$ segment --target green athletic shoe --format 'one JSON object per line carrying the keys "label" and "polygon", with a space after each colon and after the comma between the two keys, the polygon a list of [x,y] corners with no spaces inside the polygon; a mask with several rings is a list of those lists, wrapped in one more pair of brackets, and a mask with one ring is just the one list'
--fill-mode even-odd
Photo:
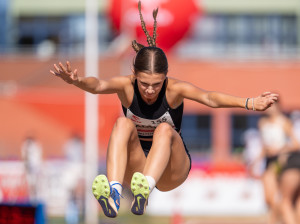
{"label": "green athletic shoe", "polygon": [[136,172],[133,176],[131,182],[131,190],[133,194],[134,198],[133,203],[132,201],[131,212],[134,214],[139,215],[143,215],[145,211],[149,195],[150,191],[148,182],[146,178],[142,173]]}
{"label": "green athletic shoe", "polygon": [[99,175],[94,179],[92,187],[93,193],[95,197],[98,201],[101,206],[104,213],[107,217],[113,218],[117,216],[120,204],[120,196],[121,196],[117,190],[115,188],[111,187],[106,176],[104,175]]}

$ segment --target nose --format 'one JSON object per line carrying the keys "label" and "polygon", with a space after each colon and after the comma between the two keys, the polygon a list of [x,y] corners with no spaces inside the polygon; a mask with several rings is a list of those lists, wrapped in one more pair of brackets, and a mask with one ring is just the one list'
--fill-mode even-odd
{"label": "nose", "polygon": [[149,86],[146,91],[147,91],[148,94],[153,94],[155,92],[152,86]]}

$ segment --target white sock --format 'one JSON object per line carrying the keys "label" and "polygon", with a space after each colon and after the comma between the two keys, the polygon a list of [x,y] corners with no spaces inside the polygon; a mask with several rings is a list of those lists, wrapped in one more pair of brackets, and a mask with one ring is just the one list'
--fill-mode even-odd
{"label": "white sock", "polygon": [[122,193],[122,189],[123,189],[121,185],[118,181],[111,181],[110,184],[112,187],[113,188],[114,188],[118,191],[121,196]]}
{"label": "white sock", "polygon": [[156,183],[153,177],[149,176],[145,176],[149,184],[150,192],[150,194],[155,187],[156,185]]}

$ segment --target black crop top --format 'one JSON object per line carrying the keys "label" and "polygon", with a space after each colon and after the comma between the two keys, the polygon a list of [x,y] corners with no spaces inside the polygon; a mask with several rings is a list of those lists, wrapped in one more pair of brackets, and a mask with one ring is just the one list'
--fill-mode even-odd
{"label": "black crop top", "polygon": [[166,79],[163,84],[162,88],[157,99],[153,104],[149,105],[143,100],[138,89],[137,82],[135,79],[134,88],[134,93],[133,100],[129,108],[125,108],[122,104],[122,108],[125,116],[130,119],[135,123],[139,137],[142,138],[147,138],[152,139],[155,128],[161,123],[166,122],[172,126],[177,132],[180,132],[183,112],[183,103],[175,109],[172,109],[169,105],[166,98]]}

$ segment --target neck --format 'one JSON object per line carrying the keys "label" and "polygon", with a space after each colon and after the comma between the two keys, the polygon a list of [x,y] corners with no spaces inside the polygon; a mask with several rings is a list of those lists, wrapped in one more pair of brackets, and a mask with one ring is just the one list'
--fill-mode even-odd
{"label": "neck", "polygon": [[156,97],[153,99],[148,99],[143,96],[141,96],[143,100],[146,104],[150,105],[156,102],[157,98],[158,98],[158,94],[157,97]]}

